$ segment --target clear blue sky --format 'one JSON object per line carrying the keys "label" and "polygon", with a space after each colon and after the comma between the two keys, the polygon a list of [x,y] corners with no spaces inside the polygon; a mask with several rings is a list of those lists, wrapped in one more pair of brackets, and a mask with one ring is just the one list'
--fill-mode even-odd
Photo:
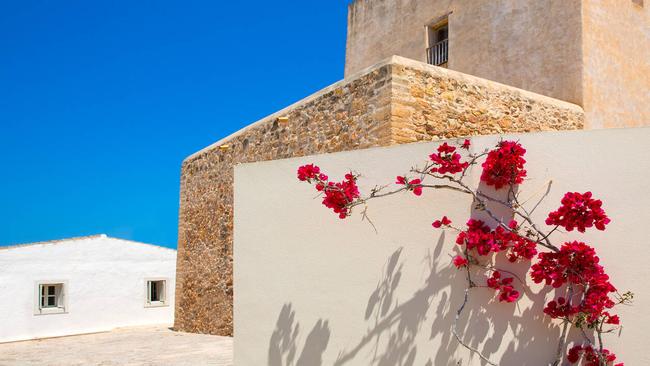
{"label": "clear blue sky", "polygon": [[180,164],[185,157],[215,141],[342,78],[344,65],[347,1],[81,1],[20,1],[1,1],[0,30],[0,245],[54,239],[98,233],[172,247],[176,247]]}

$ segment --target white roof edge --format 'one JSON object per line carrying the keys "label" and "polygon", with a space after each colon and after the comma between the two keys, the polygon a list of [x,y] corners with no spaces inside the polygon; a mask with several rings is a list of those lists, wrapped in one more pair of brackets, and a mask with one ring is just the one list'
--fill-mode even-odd
{"label": "white roof edge", "polygon": [[143,245],[153,247],[159,249],[167,250],[175,252],[177,252],[177,249],[175,249],[155,244],[140,242],[127,239],[117,238],[111,237],[107,237],[108,239],[120,241],[128,243],[135,244]]}
{"label": "white roof edge", "polygon": [[96,234],[94,235],[82,236],[51,240],[27,243],[13,244],[4,246],[0,246],[0,251],[4,250],[15,249],[32,246],[39,245],[48,245],[59,244],[67,242],[88,240],[97,239],[108,239],[121,241],[134,244],[144,245],[160,249],[169,250],[176,252],[178,251],[175,249],[166,247],[154,244],[146,243],[124,239],[118,238],[110,237],[105,234]]}

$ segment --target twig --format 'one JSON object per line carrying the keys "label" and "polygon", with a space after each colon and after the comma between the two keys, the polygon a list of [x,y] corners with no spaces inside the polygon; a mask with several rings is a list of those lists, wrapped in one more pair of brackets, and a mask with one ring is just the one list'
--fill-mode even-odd
{"label": "twig", "polygon": [[378,233],[378,231],[376,227],[370,218],[367,214],[368,207],[367,205],[361,213],[362,215],[362,221],[365,220],[366,220],[370,223],[374,230],[377,235]]}
{"label": "twig", "polygon": [[479,357],[490,365],[495,366],[499,365],[493,362],[489,358],[485,356],[478,350],[465,343],[461,338],[458,332],[457,327],[460,316],[464,309],[468,301],[469,297],[469,293],[470,287],[466,287],[464,295],[464,300],[462,304],[458,310],[457,310],[454,322],[452,331],[459,344],[466,348],[472,352],[476,353]]}
{"label": "twig", "polygon": [[561,363],[564,355],[564,351],[568,334],[568,330],[569,326],[571,323],[569,320],[565,319],[564,321],[562,333],[559,340],[556,355],[555,361],[553,362],[552,366],[559,366]]}

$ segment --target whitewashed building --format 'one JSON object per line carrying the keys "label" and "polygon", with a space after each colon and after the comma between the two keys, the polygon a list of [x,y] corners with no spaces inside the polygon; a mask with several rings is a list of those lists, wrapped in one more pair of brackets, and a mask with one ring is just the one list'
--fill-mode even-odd
{"label": "whitewashed building", "polygon": [[175,250],[158,246],[109,237],[101,235],[11,246],[0,248],[0,343],[13,341],[107,331],[117,327],[154,324],[172,324],[174,315],[174,299],[176,254]]}

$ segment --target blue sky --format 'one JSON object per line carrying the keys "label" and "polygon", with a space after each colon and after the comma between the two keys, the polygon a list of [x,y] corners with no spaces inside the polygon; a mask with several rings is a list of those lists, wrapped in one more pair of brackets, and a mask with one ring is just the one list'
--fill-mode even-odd
{"label": "blue sky", "polygon": [[0,169],[0,245],[104,233],[108,235],[167,246],[176,247],[180,164],[186,156],[262,117],[276,111],[336,81],[343,77],[347,1],[251,1],[243,2],[209,1],[23,1],[0,1]]}

